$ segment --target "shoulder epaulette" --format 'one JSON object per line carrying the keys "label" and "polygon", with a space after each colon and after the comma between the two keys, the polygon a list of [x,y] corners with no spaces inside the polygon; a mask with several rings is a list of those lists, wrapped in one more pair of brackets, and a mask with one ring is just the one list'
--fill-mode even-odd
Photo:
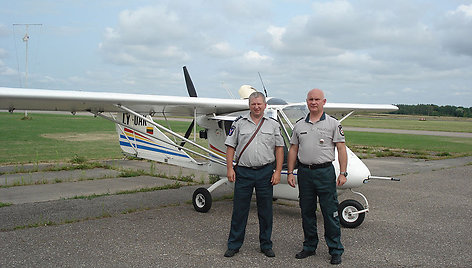
{"label": "shoulder epaulette", "polygon": [[234,121],[235,122],[236,122],[242,118],[243,118],[241,115],[237,117]]}
{"label": "shoulder epaulette", "polygon": [[303,117],[302,117],[296,121],[296,123],[301,120],[305,118]]}
{"label": "shoulder epaulette", "polygon": [[276,118],[268,117],[271,119],[277,122],[279,122]]}

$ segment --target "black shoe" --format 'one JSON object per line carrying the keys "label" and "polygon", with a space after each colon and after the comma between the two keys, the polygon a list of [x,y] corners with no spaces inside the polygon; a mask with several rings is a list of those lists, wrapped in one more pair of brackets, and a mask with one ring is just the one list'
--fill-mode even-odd
{"label": "black shoe", "polygon": [[342,255],[333,255],[332,254],[330,263],[334,265],[341,264],[342,261],[341,256]]}
{"label": "black shoe", "polygon": [[229,249],[225,252],[224,256],[227,257],[232,257],[237,253],[239,252],[239,249]]}
{"label": "black shoe", "polygon": [[294,256],[298,259],[303,259],[312,255],[315,255],[315,251],[309,251],[303,250],[301,251]]}
{"label": "black shoe", "polygon": [[265,254],[265,256],[270,257],[275,257],[275,254],[272,249],[261,249],[261,252]]}

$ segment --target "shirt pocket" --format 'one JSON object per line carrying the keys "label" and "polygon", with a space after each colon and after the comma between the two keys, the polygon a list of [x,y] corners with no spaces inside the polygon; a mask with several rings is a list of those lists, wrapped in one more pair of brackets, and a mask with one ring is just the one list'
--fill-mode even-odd
{"label": "shirt pocket", "polygon": [[239,135],[241,135],[241,139],[243,140],[245,139],[249,139],[252,135],[254,131],[253,129],[246,128],[244,129],[240,129]]}
{"label": "shirt pocket", "polygon": [[331,133],[324,131],[320,131],[317,142],[322,149],[330,149],[334,147],[333,141],[333,137],[331,134]]}
{"label": "shirt pocket", "polygon": [[298,138],[298,145],[302,147],[302,149],[305,148],[312,148],[316,149],[318,145],[318,139],[317,135],[314,135],[314,133],[307,132],[309,133],[299,135]]}
{"label": "shirt pocket", "polygon": [[260,129],[261,135],[259,140],[266,148],[271,149],[275,147],[275,130],[270,128],[265,128],[263,127]]}

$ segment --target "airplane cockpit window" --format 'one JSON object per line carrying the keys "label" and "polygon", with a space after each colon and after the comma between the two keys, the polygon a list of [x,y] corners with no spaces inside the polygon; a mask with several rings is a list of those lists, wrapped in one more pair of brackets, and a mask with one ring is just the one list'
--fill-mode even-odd
{"label": "airplane cockpit window", "polygon": [[283,111],[293,125],[301,118],[306,117],[307,113],[308,115],[308,110],[305,104],[301,105],[301,104],[297,105],[291,105],[284,108],[283,107]]}
{"label": "airplane cockpit window", "polygon": [[229,131],[232,125],[233,121],[226,120],[222,121],[224,122],[224,128],[226,136],[229,134]]}

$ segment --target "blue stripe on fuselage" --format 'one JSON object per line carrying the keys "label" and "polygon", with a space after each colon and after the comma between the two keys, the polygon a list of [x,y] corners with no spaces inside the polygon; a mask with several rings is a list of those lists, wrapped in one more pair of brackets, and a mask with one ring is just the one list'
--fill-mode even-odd
{"label": "blue stripe on fuselage", "polygon": [[[134,141],[142,142],[142,143],[154,146],[160,147],[168,150],[173,150],[169,148],[158,144],[147,141],[140,139],[136,139],[133,137],[128,137],[129,140]],[[120,138],[124,139],[125,141],[126,139],[126,137],[124,135],[120,135]],[[174,151],[176,151],[175,149]]]}
{"label": "blue stripe on fuselage", "polygon": [[[173,152],[151,147],[138,144],[137,143],[137,148],[139,149],[151,151],[172,155],[178,156],[186,158],[190,158],[186,155],[182,154]],[[132,147],[130,143],[128,142],[120,141],[120,145],[123,146]]]}

